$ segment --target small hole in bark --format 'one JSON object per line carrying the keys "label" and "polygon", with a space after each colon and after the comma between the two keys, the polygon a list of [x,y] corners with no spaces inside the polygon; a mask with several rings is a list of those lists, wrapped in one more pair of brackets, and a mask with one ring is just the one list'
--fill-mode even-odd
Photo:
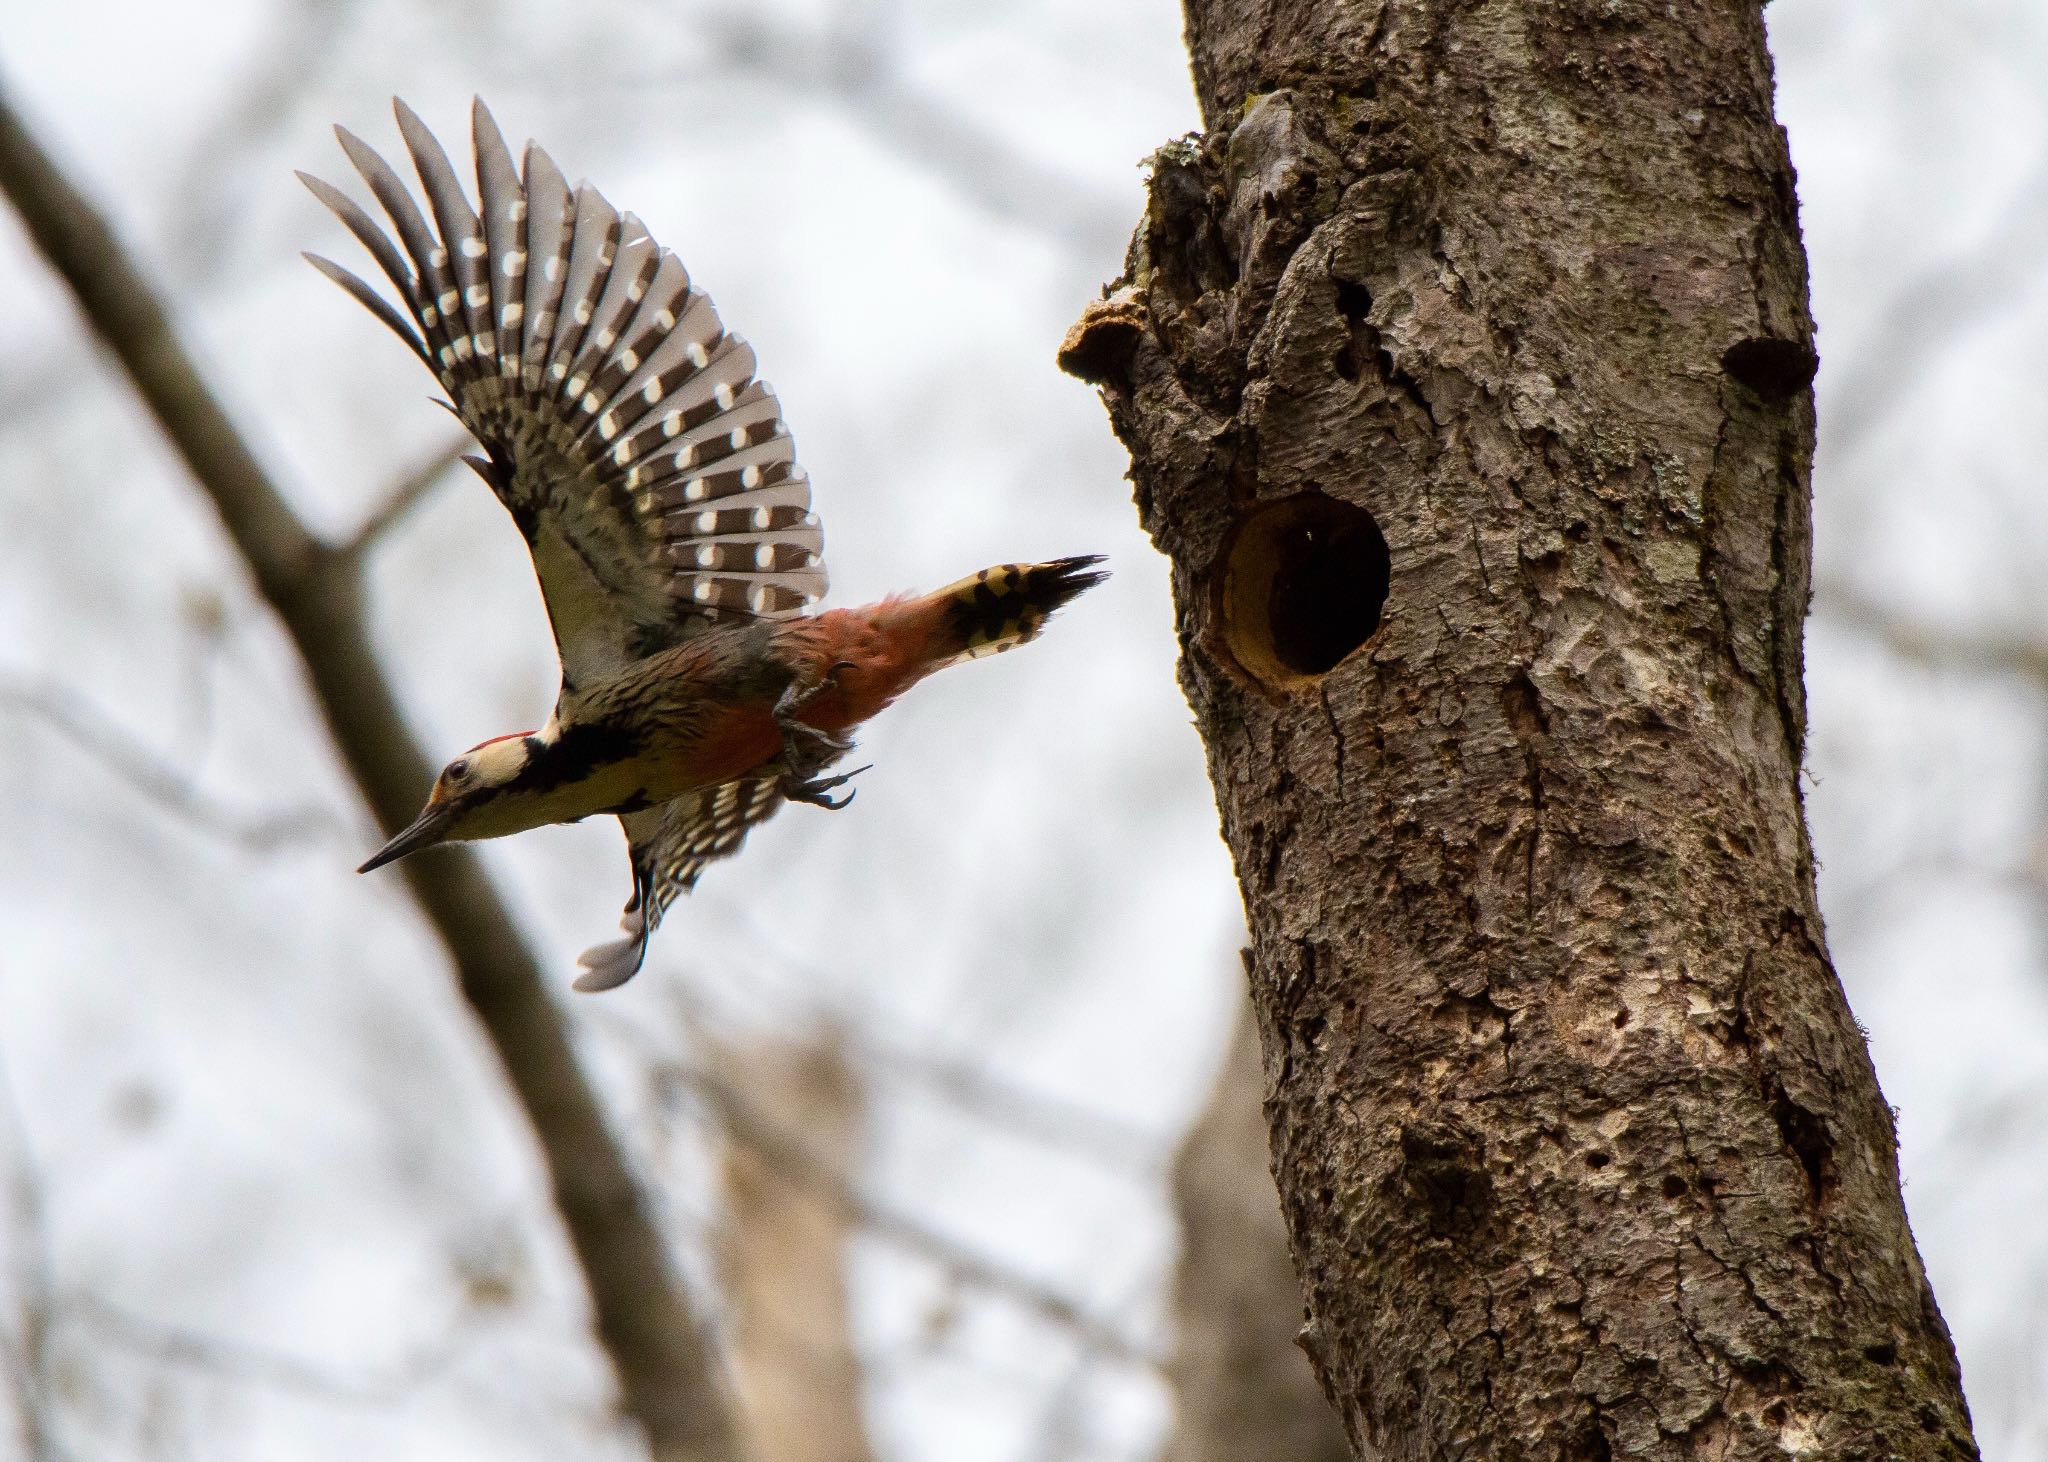
{"label": "small hole in bark", "polygon": [[1866,1346],[1863,1350],[1864,1357],[1877,1365],[1888,1366],[1895,1364],[1897,1359],[1897,1346],[1887,1341]]}
{"label": "small hole in bark", "polygon": [[[1358,381],[1363,369],[1361,352],[1374,349],[1379,337],[1367,321],[1372,305],[1372,296],[1366,287],[1352,282],[1338,281],[1336,289],[1336,307],[1350,327],[1347,340],[1339,349],[1332,364],[1338,375],[1346,381]],[[1378,355],[1384,357],[1383,368],[1391,363],[1391,357],[1379,350]]]}
{"label": "small hole in bark", "polygon": [[1667,1174],[1662,1182],[1662,1193],[1668,1199],[1675,1199],[1683,1195],[1687,1190],[1687,1184],[1683,1178],[1675,1174]]}
{"label": "small hole in bark", "polygon": [[1238,525],[1228,546],[1222,588],[1222,620],[1226,645],[1240,666],[1268,685],[1283,685],[1327,673],[1377,631],[1389,587],[1390,555],[1384,536],[1370,513],[1316,491],[1259,506]]}
{"label": "small hole in bark", "polygon": [[1574,1455],[1574,1462],[1611,1462],[1612,1456],[1611,1444],[1595,1421],[1589,1425]]}
{"label": "small hole in bark", "polygon": [[1599,1170],[1609,1165],[1613,1160],[1610,1154],[1596,1150],[1586,1154],[1584,1161],[1589,1168]]}
{"label": "small hole in bark", "polygon": [[1811,1199],[1818,1206],[1831,1196],[1835,1181],[1835,1166],[1831,1142],[1825,1122],[1815,1114],[1798,1104],[1774,1077],[1766,1089],[1771,1101],[1771,1114],[1787,1148],[1798,1161],[1806,1176]]}
{"label": "small hole in bark", "polygon": [[1355,324],[1364,321],[1369,315],[1373,302],[1369,289],[1358,283],[1340,280],[1337,284],[1336,297],[1337,307],[1347,320]]}
{"label": "small hole in bark", "polygon": [[1625,1006],[1618,1010],[1613,1019],[1614,1028],[1618,1030],[1626,1028],[1632,1022],[1632,1011]]}
{"label": "small hole in bark", "polygon": [[1767,400],[1788,400],[1810,385],[1817,371],[1817,358],[1811,347],[1802,342],[1768,337],[1751,337],[1738,342],[1725,351],[1720,366],[1732,378]]}

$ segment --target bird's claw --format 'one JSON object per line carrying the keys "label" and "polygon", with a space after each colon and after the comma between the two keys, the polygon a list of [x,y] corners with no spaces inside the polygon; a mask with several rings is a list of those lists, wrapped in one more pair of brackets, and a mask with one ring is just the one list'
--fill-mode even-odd
{"label": "bird's claw", "polygon": [[818,783],[813,775],[852,747],[852,739],[823,731],[796,718],[801,712],[828,691],[836,688],[839,671],[852,668],[850,661],[835,662],[816,682],[805,686],[793,681],[780,694],[772,713],[784,740],[783,761],[788,771],[785,788],[793,800],[810,801],[826,806],[844,805],[801,794],[806,790],[839,785],[844,778]]}
{"label": "bird's claw", "polygon": [[780,789],[787,799],[831,810],[840,810],[852,801],[858,789],[850,789],[836,800],[829,795],[832,790],[848,783],[856,775],[872,768],[864,765],[851,772],[830,777],[797,778],[793,773],[785,773]]}

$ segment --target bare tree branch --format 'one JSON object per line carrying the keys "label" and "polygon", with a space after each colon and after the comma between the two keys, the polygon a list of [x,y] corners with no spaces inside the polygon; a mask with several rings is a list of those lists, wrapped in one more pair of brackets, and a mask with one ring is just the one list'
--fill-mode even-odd
{"label": "bare tree branch", "polygon": [[[874,25],[865,18],[835,25],[819,36],[766,15],[760,8],[724,7],[696,15],[711,38],[700,65],[691,67],[692,84],[706,73],[744,77],[813,99],[827,98],[907,160],[943,180],[966,201],[997,218],[1050,237],[1082,256],[1097,259],[1120,252],[1129,236],[1130,200],[1121,200],[1030,158],[1001,136],[919,90],[897,70]],[[678,78],[672,73],[612,74],[615,85],[674,87]]]}
{"label": "bare tree branch", "polygon": [[1873,599],[1844,582],[1828,581],[1818,587],[1814,612],[1843,629],[1874,639],[1899,658],[1931,669],[2012,675],[2048,690],[2048,634],[2038,636],[1936,625]]}
{"label": "bare tree branch", "polygon": [[271,6],[271,29],[258,54],[243,66],[244,83],[190,147],[173,197],[182,203],[169,229],[178,264],[195,284],[221,278],[235,256],[233,246],[246,217],[248,182],[244,172],[251,159],[292,121],[295,102],[309,93],[331,66],[363,8],[362,0],[292,0]]}
{"label": "bare tree branch", "polygon": [[[401,872],[459,974],[460,989],[490,1038],[539,1138],[560,1212],[590,1292],[596,1330],[619,1377],[625,1413],[644,1428],[657,1458],[731,1462],[737,1454],[730,1406],[704,1324],[694,1312],[573,1048],[539,967],[516,933],[517,922],[468,851],[450,849],[406,861]],[[338,750],[381,824],[393,830],[408,822],[432,768],[405,732],[402,708],[371,647],[354,575],[336,571],[337,554],[310,533],[260,466],[176,337],[163,304],[104,222],[47,157],[6,102],[0,99],[0,183],[44,257],[70,287],[89,323],[115,356],[212,503],[261,592],[289,632]]]}
{"label": "bare tree branch", "polygon": [[382,539],[447,480],[450,470],[475,448],[475,443],[466,436],[447,443],[394,483],[354,533],[334,550],[340,562],[351,566],[359,564]]}
{"label": "bare tree branch", "polygon": [[[913,1086],[1015,1138],[1045,1145],[1065,1155],[1084,1157],[1143,1182],[1151,1182],[1166,1169],[1161,1143],[1139,1127],[1110,1113],[1008,1080],[988,1070],[918,1047],[914,1037],[902,1039],[856,1028],[849,1014],[807,998],[793,1010],[777,1010],[777,1016],[798,1024],[829,1023],[842,1030],[846,1052],[870,1077]],[[755,990],[759,982],[717,981],[673,988],[678,1007],[692,1027],[734,1022],[729,1008],[718,1009],[730,986],[740,982]],[[751,952],[799,974],[807,973],[801,964],[774,946],[772,933],[758,922],[741,916],[732,920],[745,929]]]}
{"label": "bare tree branch", "polygon": [[1853,356],[1827,392],[1827,431],[1830,438],[1852,449],[1862,444],[1910,386],[1924,379],[1935,356],[1968,337],[1974,327],[2011,302],[2015,294],[2039,277],[2043,260],[2048,258],[2048,145],[2044,145],[2027,177],[2009,195],[2015,201],[1976,245],[1915,275],[1898,288],[1880,313],[1868,347]]}
{"label": "bare tree branch", "polygon": [[156,1320],[123,1308],[95,1294],[68,1295],[60,1307],[61,1319],[93,1328],[102,1340],[165,1365],[201,1370],[212,1376],[294,1392],[323,1401],[347,1406],[385,1406],[400,1401],[431,1381],[451,1363],[460,1350],[463,1323],[456,1323],[443,1335],[375,1375],[348,1376],[272,1348]]}
{"label": "bare tree branch", "polygon": [[54,683],[32,681],[0,673],[0,704],[46,723],[69,743],[164,810],[208,832],[261,852],[290,842],[339,836],[346,828],[341,819],[328,809],[313,805],[276,813],[251,813],[232,808],[201,792],[184,774],[124,732],[81,699]]}
{"label": "bare tree branch", "polygon": [[927,1261],[961,1281],[1008,1300],[1120,1362],[1157,1372],[1163,1364],[1160,1358],[1051,1287],[992,1260],[918,1220],[866,1195],[801,1141],[780,1130],[731,1085],[710,1071],[666,1062],[657,1069],[656,1077],[692,1093],[707,1106],[728,1136],[752,1150],[785,1180],[800,1185],[847,1215],[868,1234]]}

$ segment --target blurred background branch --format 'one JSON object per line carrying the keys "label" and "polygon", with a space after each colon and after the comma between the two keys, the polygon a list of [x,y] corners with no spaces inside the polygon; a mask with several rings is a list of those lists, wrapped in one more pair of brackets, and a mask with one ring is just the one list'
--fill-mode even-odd
{"label": "blurred background branch", "polygon": [[[729,1312],[733,1367],[748,1455],[762,1462],[875,1462],[864,1411],[861,1362],[853,1341],[847,1270],[854,1219],[847,1207],[772,1161],[747,1142],[728,1138],[719,1162],[724,1202],[713,1253]],[[765,1125],[804,1133],[820,1167],[842,1185],[860,1159],[865,1122],[862,1090],[837,1041],[829,1032],[817,1038],[768,1037],[740,1045],[713,1044],[709,1059],[721,1088],[746,1085]]]}
{"label": "blurred background branch", "polygon": [[[384,828],[404,827],[433,774],[427,758],[405,735],[403,711],[372,650],[351,574],[335,572],[336,553],[303,526],[238,434],[177,337],[165,308],[111,230],[42,150],[4,96],[0,94],[0,184],[49,264],[68,284],[90,326],[115,357],[215,508],[257,585],[292,637],[337,748]],[[705,1324],[692,1307],[579,1064],[536,962],[515,934],[516,921],[466,849],[402,864],[409,886],[459,974],[461,989],[497,1051],[546,1155],[555,1201],[588,1285],[596,1331],[618,1375],[625,1413],[643,1429],[657,1458],[688,1462],[732,1462],[738,1455],[729,1405]]]}
{"label": "blurred background branch", "polygon": [[1243,1000],[1207,1102],[1184,1140],[1173,1166],[1172,1191],[1182,1242],[1172,1284],[1178,1342],[1169,1369],[1176,1400],[1174,1430],[1159,1462],[1348,1462],[1353,1453],[1295,1338],[1306,1316],[1273,1180],[1263,1103],[1266,1087],[1252,1006]]}
{"label": "blurred background branch", "polygon": [[64,687],[0,673],[0,709],[38,721],[164,811],[256,852],[296,840],[337,839],[348,830],[345,821],[327,808],[311,807],[275,812],[252,812],[235,809],[202,792],[187,776]]}
{"label": "blurred background branch", "polygon": [[391,485],[361,524],[349,537],[334,548],[339,565],[360,565],[362,559],[448,480],[453,469],[460,465],[464,456],[476,450],[476,443],[466,436],[449,442]]}

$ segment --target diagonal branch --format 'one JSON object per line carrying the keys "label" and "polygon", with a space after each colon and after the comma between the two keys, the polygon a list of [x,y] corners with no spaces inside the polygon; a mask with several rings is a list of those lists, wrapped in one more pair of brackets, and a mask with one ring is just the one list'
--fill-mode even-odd
{"label": "diagonal branch", "polygon": [[379,1373],[359,1376],[336,1374],[298,1356],[242,1340],[155,1320],[86,1291],[65,1298],[62,1318],[95,1332],[102,1347],[114,1346],[162,1366],[198,1370],[223,1379],[295,1393],[341,1406],[386,1407],[396,1406],[447,1370],[459,1354],[466,1322],[460,1317],[440,1336]]}
{"label": "diagonal branch", "polygon": [[1822,582],[1815,595],[1815,614],[1847,630],[1875,640],[1903,661],[1932,669],[2016,676],[2040,688],[2048,688],[2048,637],[2006,631],[1943,626],[1903,613],[1839,580]]}
{"label": "diagonal branch", "polygon": [[452,468],[476,447],[474,442],[466,436],[443,445],[393,484],[371,512],[348,538],[334,548],[339,559],[348,566],[357,566],[395,528],[443,484]]}
{"label": "diagonal branch", "polygon": [[274,813],[251,813],[238,810],[204,794],[186,775],[128,735],[60,685],[19,679],[0,671],[0,707],[18,710],[46,723],[76,749],[95,760],[150,801],[206,831],[256,851],[269,850],[290,842],[338,834],[344,823],[326,809],[313,804]]}
{"label": "diagonal branch", "polygon": [[923,1259],[966,1284],[1008,1300],[1047,1323],[1073,1335],[1100,1355],[1143,1370],[1159,1371],[1161,1359],[1054,1288],[992,1260],[962,1242],[870,1197],[804,1142],[780,1130],[729,1083],[707,1070],[670,1063],[662,1068],[662,1076],[685,1087],[707,1106],[728,1138],[747,1149],[786,1182],[807,1191],[842,1214],[870,1236]]}
{"label": "diagonal branch", "polygon": [[851,120],[986,214],[1048,238],[1079,256],[1093,258],[1120,251],[1129,237],[1129,203],[1082,179],[1035,160],[1003,136],[922,89],[901,70],[865,6],[818,34],[769,16],[764,7],[717,6],[695,12],[706,33],[704,48],[688,73],[611,71],[612,84],[669,87],[694,84],[707,74],[781,88],[808,101],[828,98]]}
{"label": "diagonal branch", "polygon": [[[102,218],[65,178],[0,95],[0,184],[44,258],[69,286],[89,324],[116,358],[215,508],[259,589],[290,634],[338,752],[382,825],[394,830],[408,822],[432,769],[405,731],[401,705],[372,648],[355,578],[337,552],[314,538],[258,463],[177,338],[163,304]],[[657,1459],[730,1462],[737,1456],[730,1406],[703,1321],[694,1312],[572,1045],[534,957],[516,935],[517,922],[469,852],[452,849],[401,865],[408,885],[454,965],[463,995],[489,1036],[543,1148],[555,1200],[591,1295],[596,1332],[617,1371],[625,1412],[645,1429]]]}

